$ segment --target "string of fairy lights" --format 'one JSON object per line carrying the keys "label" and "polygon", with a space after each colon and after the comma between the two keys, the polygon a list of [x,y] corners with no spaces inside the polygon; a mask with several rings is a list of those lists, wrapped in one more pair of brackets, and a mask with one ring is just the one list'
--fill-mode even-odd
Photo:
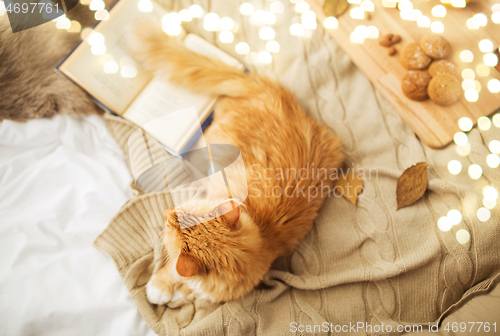
{"label": "string of fairy lights", "polygon": [[[234,44],[235,52],[245,56],[245,62],[267,64],[273,61],[272,54],[280,52],[280,45],[275,39],[276,33],[273,27],[277,20],[277,16],[285,11],[285,5],[279,0],[269,1],[264,5],[255,5],[247,1],[239,7],[240,14],[248,18],[249,22],[259,30],[259,37],[265,42],[265,50],[252,50],[249,44],[243,41],[234,41],[238,31],[237,23],[230,17],[220,17],[215,13],[206,13],[201,6],[194,4],[177,12],[171,12],[162,19],[162,27],[167,35],[180,35],[182,23],[202,19],[204,30],[218,33],[218,38],[222,44]],[[488,80],[486,87],[491,93],[498,94],[500,90],[500,81],[492,76],[492,69],[499,62],[492,40],[484,39],[477,43],[482,55],[476,55],[470,50],[460,51],[460,60],[468,65],[477,57],[483,60],[474,69],[468,68],[462,71],[462,86],[466,101],[477,102],[482,86],[477,77]],[[79,22],[69,19],[64,15],[54,20],[57,29],[63,29],[73,33],[81,33],[82,39],[86,39],[91,46],[91,53],[98,56],[105,72],[111,74],[119,72],[124,78],[133,78],[138,74],[132,59],[125,57],[116,62],[112,55],[106,53],[105,37],[89,28],[82,29]],[[445,25],[439,19],[447,15],[447,7],[464,8],[469,1],[463,0],[441,0],[441,4],[434,6],[428,16],[415,8],[411,0],[379,0],[384,8],[398,8],[402,20],[414,21],[418,27],[427,28],[438,34],[445,32]],[[290,0],[296,13],[289,28],[290,35],[308,38],[317,27],[317,17],[305,0]],[[476,13],[464,23],[470,30],[480,29],[488,24],[500,24],[500,2],[492,6],[491,13]],[[454,140],[458,154],[465,157],[469,155],[471,148],[467,133],[473,128],[474,122],[470,118],[464,117],[459,120],[458,125],[461,131],[455,134]],[[494,186],[488,186],[483,189],[483,206],[479,208],[476,214],[479,221],[486,222],[491,218],[491,210],[497,205],[498,191]],[[351,18],[357,20],[364,20],[376,9],[372,0],[347,0],[353,7],[348,11]],[[379,39],[379,31],[377,26],[359,24],[349,36],[352,43],[362,43],[367,39]],[[465,168],[459,160],[451,160],[448,165],[450,174],[457,175],[466,170],[471,179],[478,180],[482,177],[483,170],[480,164],[472,164]],[[462,222],[462,213],[454,209],[438,220],[438,227],[445,232]],[[108,20],[109,16],[103,0],[79,0],[84,5],[88,5],[90,10],[95,11],[95,19],[99,21]],[[494,169],[500,165],[500,140],[491,140],[488,145],[490,153],[485,159],[485,164]],[[477,120],[478,129],[486,133],[492,126],[500,128],[500,113],[491,118],[484,116]],[[154,4],[149,0],[137,0],[137,9],[141,12],[151,12]],[[461,229],[456,232],[456,237],[459,243],[466,244],[471,236],[467,230]],[[322,24],[327,29],[337,29],[339,25],[337,18],[328,16]],[[0,0],[0,16],[5,13],[5,7]]]}
{"label": "string of fairy lights", "polygon": [[[478,41],[478,46],[481,53],[482,60],[474,69],[468,68],[462,71],[461,75],[463,79],[462,84],[465,99],[472,103],[477,102],[482,86],[475,76],[489,79],[486,86],[491,93],[496,94],[500,93],[500,81],[492,76],[491,68],[496,66],[499,61],[492,41],[488,39]],[[429,16],[424,15],[420,10],[414,8],[413,2],[408,0],[381,0],[382,6],[389,8],[399,8],[401,20],[414,21],[420,28],[429,28],[434,33],[439,34],[445,32],[445,25],[439,19],[445,17],[447,13],[446,7],[465,8],[469,1],[463,0],[441,0],[441,4],[437,4],[433,7]],[[470,118],[464,117],[457,122],[461,132],[457,132],[454,136],[454,140],[458,154],[465,157],[471,153],[471,147],[467,134],[473,127],[474,123]],[[492,5],[491,13],[476,13],[464,23],[468,29],[475,30],[486,26],[491,19],[491,24],[500,24],[500,3]],[[486,222],[491,218],[491,210],[496,206],[499,195],[497,190],[494,186],[488,185],[483,188],[483,206],[477,210],[476,215],[479,221]],[[459,175],[465,167],[471,179],[478,180],[482,177],[483,169],[480,164],[470,164],[467,169],[459,160],[451,160],[448,164],[448,169],[451,174]],[[356,20],[362,20],[375,10],[374,3],[370,0],[347,0],[353,5],[360,5],[350,9],[349,15]],[[350,35],[351,43],[363,43],[365,39],[377,39],[379,34],[378,29],[374,26],[358,25]],[[452,209],[438,220],[438,226],[441,231],[446,232],[462,222],[462,212]],[[490,152],[486,157],[484,163],[491,168],[497,168],[500,164],[500,141],[492,140],[487,144]],[[477,121],[478,128],[485,133],[493,126],[500,128],[500,114],[496,113],[491,119],[486,116],[480,117]],[[456,239],[461,244],[467,244],[470,239],[470,233],[465,229],[458,229],[456,233]],[[460,60],[466,64],[472,63],[477,56],[470,50],[462,50],[460,54]],[[338,26],[338,22],[334,17],[325,18],[324,27],[335,30]]]}

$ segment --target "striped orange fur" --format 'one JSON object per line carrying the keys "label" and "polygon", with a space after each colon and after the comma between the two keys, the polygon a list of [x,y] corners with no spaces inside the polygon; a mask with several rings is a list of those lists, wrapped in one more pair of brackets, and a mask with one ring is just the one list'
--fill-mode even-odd
{"label": "striped orange fur", "polygon": [[[342,165],[343,157],[340,139],[308,116],[297,102],[294,95],[274,81],[254,73],[244,73],[221,62],[193,53],[174,40],[168,38],[159,28],[142,24],[135,29],[136,55],[146,66],[148,70],[164,74],[170,81],[196,92],[218,97],[213,123],[204,134],[207,143],[222,143],[235,145],[240,149],[245,164],[246,176],[242,177],[242,188],[248,187],[248,197],[243,204],[223,215],[222,208],[227,207],[228,201],[215,197],[198,200],[179,209],[170,209],[165,212],[166,228],[163,241],[170,257],[163,269],[152,278],[150,286],[162,287],[161,290],[171,294],[176,283],[185,283],[196,293],[215,301],[224,301],[237,299],[247,294],[261,281],[273,262],[278,257],[290,254],[310,230],[327,193],[313,197],[301,193],[305,188],[333,186],[334,182],[326,176],[319,174],[302,179],[295,176],[269,177],[270,173],[291,168],[297,170],[313,167],[331,169],[338,169]],[[288,196],[274,197],[265,196],[266,190],[288,190]],[[204,223],[196,225],[185,224],[195,219]]]}

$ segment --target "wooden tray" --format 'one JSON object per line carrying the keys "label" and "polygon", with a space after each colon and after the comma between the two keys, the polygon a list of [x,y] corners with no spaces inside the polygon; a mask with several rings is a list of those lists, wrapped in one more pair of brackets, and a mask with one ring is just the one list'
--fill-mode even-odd
{"label": "wooden tray", "polygon": [[[378,40],[367,39],[361,44],[351,43],[350,35],[358,25],[373,26],[377,27],[381,37],[388,33],[399,34],[404,40],[395,46],[399,52],[405,44],[417,41],[425,34],[432,33],[430,28],[420,28],[416,22],[401,19],[399,9],[382,7],[382,0],[372,0],[375,6],[370,19],[356,20],[351,18],[349,11],[357,5],[353,5],[342,15],[338,19],[340,26],[336,29],[327,29],[335,41],[345,50],[357,67],[361,69],[374,85],[394,107],[420,138],[430,147],[439,148],[451,142],[455,133],[459,131],[458,120],[462,117],[469,117],[475,124],[479,117],[491,114],[500,107],[500,93],[494,94],[487,89],[487,82],[493,78],[500,78],[500,73],[490,66],[490,76],[484,77],[475,76],[482,86],[477,102],[468,102],[463,96],[458,102],[448,107],[441,107],[429,100],[418,102],[408,99],[401,90],[401,80],[408,72],[399,62],[399,53],[392,57],[388,55],[388,49],[381,46]],[[426,1],[412,0],[414,7],[430,18],[432,22],[441,21],[445,28],[442,34],[451,44],[452,52],[448,58],[456,64],[460,71],[469,68],[475,71],[477,66],[483,62],[483,55],[478,46],[479,41],[486,38],[491,40],[497,48],[500,44],[500,24],[496,24],[491,21],[492,5],[499,1],[478,0],[472,1],[464,9],[448,8],[444,18],[434,18],[431,14],[432,7],[441,3],[437,0]],[[467,27],[466,21],[478,13],[484,13],[488,18],[487,26],[472,30]],[[322,8],[324,0],[307,0],[311,8],[317,15],[318,20],[321,24],[325,18]],[[475,56],[473,62],[465,63],[460,60],[460,53],[464,50],[471,50]]]}

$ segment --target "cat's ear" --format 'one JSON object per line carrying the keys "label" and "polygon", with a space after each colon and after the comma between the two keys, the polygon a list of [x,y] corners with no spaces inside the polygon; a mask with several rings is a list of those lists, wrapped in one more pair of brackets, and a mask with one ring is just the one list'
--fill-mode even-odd
{"label": "cat's ear", "polygon": [[178,220],[178,219],[175,208],[169,208],[171,209],[167,209],[164,213],[165,225],[168,226],[175,227],[179,225]]}
{"label": "cat's ear", "polygon": [[195,259],[187,254],[188,253],[181,252],[177,260],[176,266],[176,270],[179,275],[185,277],[191,277],[198,274],[200,270],[200,268],[198,264]]}
{"label": "cat's ear", "polygon": [[218,210],[221,215],[227,222],[229,226],[233,227],[237,222],[240,216],[240,210],[238,205],[233,201],[226,201],[218,206]]}

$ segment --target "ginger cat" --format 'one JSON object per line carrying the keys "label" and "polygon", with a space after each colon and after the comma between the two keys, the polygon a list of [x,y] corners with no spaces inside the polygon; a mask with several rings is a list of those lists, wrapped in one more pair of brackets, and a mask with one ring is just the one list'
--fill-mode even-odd
{"label": "ginger cat", "polygon": [[[162,74],[171,81],[192,91],[210,96],[218,97],[213,123],[204,134],[207,143],[236,145],[240,150],[245,166],[246,176],[242,176],[242,187],[248,187],[248,197],[241,205],[236,189],[232,199],[222,199],[217,195],[220,190],[207,189],[208,194],[194,199],[181,209],[167,209],[164,214],[166,227],[162,239],[169,258],[146,286],[148,299],[151,303],[164,304],[170,302],[176,288],[186,295],[190,290],[197,296],[220,302],[241,298],[250,292],[263,278],[276,258],[290,254],[310,230],[328,191],[314,196],[307,192],[319,188],[333,188],[334,181],[325,174],[308,174],[306,179],[286,174],[291,169],[323,168],[327,170],[339,169],[343,161],[340,140],[325,127],[321,126],[304,112],[291,93],[276,82],[254,73],[245,73],[226,64],[189,51],[174,38],[169,38],[157,25],[143,22],[134,27],[133,44],[136,58],[145,64],[145,69]],[[280,169],[284,172],[281,176],[274,176]],[[190,225],[194,220],[202,224]]]}

